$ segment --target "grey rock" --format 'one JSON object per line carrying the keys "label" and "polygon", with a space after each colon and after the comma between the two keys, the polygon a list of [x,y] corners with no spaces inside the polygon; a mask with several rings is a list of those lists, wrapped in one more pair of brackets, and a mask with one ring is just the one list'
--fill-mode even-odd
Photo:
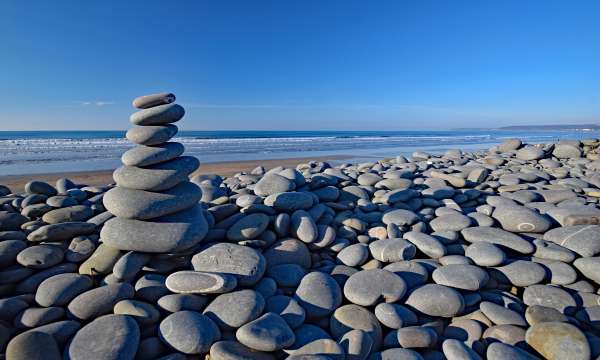
{"label": "grey rock", "polygon": [[127,315],[132,317],[142,326],[148,326],[158,322],[161,316],[159,310],[153,305],[149,303],[137,300],[126,299],[117,302],[114,306],[114,314]]}
{"label": "grey rock", "polygon": [[51,267],[58,264],[63,260],[64,254],[63,250],[60,246],[47,244],[43,244],[41,245],[31,246],[19,252],[16,258],[17,262],[23,266],[35,269],[43,269]]}
{"label": "grey rock", "polygon": [[6,359],[15,360],[61,360],[61,355],[60,350],[56,342],[52,336],[41,332],[27,332],[16,336],[8,343],[6,350]]}
{"label": "grey rock", "polygon": [[86,261],[82,263],[78,270],[80,274],[90,275],[107,274],[111,272],[113,267],[122,254],[120,250],[110,246],[105,243],[101,243],[90,257]]}
{"label": "grey rock", "polygon": [[319,232],[316,224],[312,218],[309,213],[303,210],[296,210],[291,216],[291,220],[290,227],[291,233],[300,240],[306,243],[311,243],[317,240]]}
{"label": "grey rock", "polygon": [[294,181],[280,175],[272,173],[267,173],[256,183],[253,190],[255,194],[261,196],[265,197],[276,194],[291,191],[295,189],[295,185]]}
{"label": "grey rock", "polygon": [[35,308],[31,307],[26,309],[15,317],[14,323],[17,328],[32,328],[44,325],[59,320],[64,316],[65,312],[63,308],[59,307]]}
{"label": "grey rock", "polygon": [[423,360],[424,358],[417,352],[413,350],[400,348],[392,348],[379,352],[375,352],[367,359],[372,360]]}
{"label": "grey rock", "polygon": [[75,335],[65,351],[65,357],[71,359],[134,359],[137,351],[140,338],[140,331],[138,326],[134,319],[128,316],[122,315],[105,315],[94,320],[79,330]]}
{"label": "grey rock", "polygon": [[209,317],[193,311],[180,311],[169,315],[159,324],[159,337],[168,345],[174,349],[185,354],[192,355],[207,353],[212,345],[221,338],[221,333],[218,327]]}
{"label": "grey rock", "polygon": [[384,262],[397,262],[412,259],[416,253],[416,247],[411,243],[403,239],[394,238],[390,239],[385,239],[373,241],[369,245],[369,249],[373,257],[378,260]]}
{"label": "grey rock", "polygon": [[40,181],[34,181],[27,182],[24,187],[26,193],[31,194],[39,194],[49,196],[53,196],[57,194],[57,190],[53,187],[47,183]]}
{"label": "grey rock", "polygon": [[325,317],[338,308],[342,301],[342,292],[337,282],[330,275],[320,272],[311,272],[304,277],[296,290],[295,299],[304,309],[308,318],[318,318]]}
{"label": "grey rock", "polygon": [[490,227],[473,227],[462,230],[461,233],[466,241],[473,243],[476,242],[488,242],[496,245],[500,245],[523,254],[530,254],[534,252],[534,246],[529,242],[519,236],[498,228]]}
{"label": "grey rock", "polygon": [[113,177],[118,187],[124,188],[157,192],[168,190],[183,182],[188,180],[188,176],[198,168],[200,163],[195,157],[187,156],[181,156],[169,161],[154,165],[144,167],[130,166],[125,165],[118,168],[113,172]]}
{"label": "grey rock", "polygon": [[232,225],[227,232],[227,238],[232,241],[238,241],[256,239],[265,231],[269,224],[270,219],[267,215],[260,213],[255,213],[253,214],[245,215]]}
{"label": "grey rock", "polygon": [[418,320],[417,316],[409,309],[399,304],[387,303],[380,303],[375,307],[374,311],[376,318],[385,326],[392,329],[398,329],[408,325],[413,325],[417,324]]}
{"label": "grey rock", "polygon": [[115,304],[122,300],[133,298],[134,294],[134,289],[129,283],[120,283],[118,284],[111,284],[92,289],[82,293],[73,299],[68,305],[68,311],[70,316],[79,320],[86,321],[112,312]]}
{"label": "grey rock", "polygon": [[404,295],[406,291],[406,284],[402,278],[394,273],[383,269],[372,269],[360,271],[352,275],[346,282],[344,286],[344,295],[348,300],[357,305],[368,306],[374,305],[382,300],[389,303],[393,303],[401,299]]}
{"label": "grey rock", "polygon": [[237,281],[235,276],[226,274],[213,273],[183,270],[170,274],[166,279],[165,285],[171,292],[187,294],[198,294],[225,293],[230,291],[237,286]]}
{"label": "grey rock", "polygon": [[141,109],[145,109],[153,107],[160,105],[169,104],[175,101],[176,98],[174,94],[166,92],[161,92],[163,93],[159,93],[141,96],[134,99],[132,103],[135,108]]}
{"label": "grey rock", "polygon": [[577,305],[574,298],[565,290],[558,287],[547,285],[533,285],[526,287],[523,293],[523,302],[529,306],[539,305],[552,308],[557,310],[564,314],[568,314],[573,313]]}
{"label": "grey rock", "polygon": [[265,301],[261,294],[251,289],[246,289],[218,295],[204,310],[203,314],[209,317],[224,332],[232,331],[253,320],[259,317],[265,307]]}
{"label": "grey rock", "polygon": [[448,214],[436,217],[429,224],[434,231],[460,231],[470,226],[472,221],[472,219],[465,215],[456,213],[457,214]]}
{"label": "grey rock", "polygon": [[274,266],[280,264],[291,264],[289,263],[297,264],[307,269],[311,267],[311,258],[309,250],[304,243],[298,240],[290,238],[286,238],[276,242],[271,247],[266,250],[263,254],[269,266]]}
{"label": "grey rock", "polygon": [[526,207],[513,205],[514,206],[500,206],[495,209],[492,215],[492,217],[498,221],[503,229],[512,232],[543,233],[549,229],[551,225],[550,221],[545,217],[534,210]]}
{"label": "grey rock", "polygon": [[559,227],[546,232],[544,235],[544,239],[555,243],[570,250],[571,250],[584,257],[591,257],[600,253],[600,225],[577,225],[575,226],[569,226]]}
{"label": "grey rock", "polygon": [[542,282],[546,276],[546,270],[540,265],[529,261],[521,260],[517,260],[501,267],[497,267],[494,272],[491,273],[493,277],[502,281],[507,282],[515,286],[524,287]]}
{"label": "grey rock", "polygon": [[600,257],[586,257],[584,258],[580,258],[576,260],[573,264],[585,277],[593,281],[597,284],[600,284]]}
{"label": "grey rock", "polygon": [[45,307],[56,306],[63,306],[68,304],[72,299],[92,286],[92,281],[90,277],[83,275],[72,273],[65,273],[63,274],[58,274],[48,278],[40,283],[35,294],[35,301],[40,305]]}
{"label": "grey rock", "polygon": [[404,234],[404,238],[416,246],[417,249],[426,255],[433,259],[437,259],[446,255],[447,251],[445,247],[439,240],[432,236],[418,231],[411,231]]}
{"label": "grey rock", "polygon": [[174,313],[180,311],[188,310],[193,311],[200,312],[204,309],[207,304],[209,300],[207,297],[201,295],[191,294],[169,294],[162,296],[158,299],[157,303],[160,308],[168,312]]}
{"label": "grey rock", "polygon": [[137,111],[130,116],[130,122],[135,125],[147,126],[168,124],[179,121],[185,115],[185,110],[178,104],[171,103],[167,104],[159,105]]}
{"label": "grey rock", "polygon": [[239,284],[243,286],[251,286],[257,283],[262,277],[266,268],[266,261],[264,256],[256,250],[251,248],[234,244],[220,243],[210,246],[192,257],[192,265],[195,271],[212,272],[233,275],[237,278]]}
{"label": "grey rock", "polygon": [[554,308],[540,305],[531,305],[526,308],[525,314],[525,318],[530,325],[534,325],[541,322],[568,322],[568,318],[559,311]]}
{"label": "grey rock", "polygon": [[313,197],[309,193],[301,192],[285,192],[281,193],[275,194],[269,196],[265,198],[264,203],[265,205],[273,207],[275,210],[285,212],[292,212],[301,209],[308,210],[313,204]]}
{"label": "grey rock", "polygon": [[288,325],[279,315],[272,313],[266,313],[261,317],[242,326],[236,332],[236,337],[239,342],[252,349],[260,351],[274,351],[282,349],[293,344],[295,340],[295,334]]}
{"label": "grey rock", "polygon": [[462,312],[465,306],[465,301],[461,294],[457,291],[451,288],[437,284],[427,284],[417,288],[411,292],[405,302],[405,304],[429,316],[450,317],[454,317]]}
{"label": "grey rock", "polygon": [[349,246],[341,250],[337,255],[338,261],[345,265],[354,267],[361,265],[366,262],[369,256],[369,248],[366,244],[362,244],[358,243]]}
{"label": "grey rock", "polygon": [[260,360],[275,360],[275,357],[268,353],[258,351],[251,349],[236,341],[218,341],[211,346],[210,351],[210,359],[219,360],[241,360],[245,359]]}
{"label": "grey rock", "polygon": [[494,342],[488,346],[486,356],[488,360],[540,360],[537,357],[517,347],[506,344],[499,342]]}
{"label": "grey rock", "polygon": [[485,270],[473,265],[454,264],[438,267],[432,274],[432,279],[438,284],[469,291],[477,291],[486,285],[489,280],[489,276]]}
{"label": "grey rock", "polygon": [[537,147],[531,146],[525,146],[517,151],[516,156],[518,159],[523,160],[529,161],[532,160],[537,160],[541,158],[545,155],[543,150]]}
{"label": "grey rock", "polygon": [[336,309],[330,319],[330,330],[335,339],[340,339],[348,332],[352,330],[363,330],[373,339],[373,346],[372,350],[375,351],[380,348],[382,341],[382,329],[375,315],[367,309],[358,305],[352,304],[344,305]]}
{"label": "grey rock", "polygon": [[506,325],[527,326],[527,323],[522,315],[517,312],[496,304],[488,301],[484,301],[480,303],[480,309],[486,317],[490,319],[494,324],[499,325]]}
{"label": "grey rock", "polygon": [[94,214],[93,210],[89,207],[84,205],[76,205],[74,206],[65,207],[58,209],[52,210],[45,213],[42,217],[43,221],[49,224],[54,224],[66,222],[73,222],[89,220]]}
{"label": "grey rock", "polygon": [[480,360],[481,358],[477,352],[467,346],[463,343],[457,340],[453,339],[445,339],[442,344],[442,349],[445,357],[449,360]]}
{"label": "grey rock", "polygon": [[385,213],[383,216],[382,221],[385,224],[394,224],[399,226],[412,225],[419,220],[417,215],[413,212],[409,210],[401,209],[397,209]]}
{"label": "grey rock", "polygon": [[294,329],[303,324],[306,316],[306,312],[297,301],[290,297],[282,295],[276,295],[278,296],[273,296],[268,299],[266,305],[266,312],[272,312],[282,317],[288,324],[290,328]]}
{"label": "grey rock", "polygon": [[96,229],[96,225],[91,223],[83,222],[65,222],[65,223],[45,225],[30,233],[27,237],[28,241],[37,242],[44,241],[49,242],[69,240],[76,236],[92,234]]}
{"label": "grey rock", "polygon": [[497,246],[491,243],[477,241],[468,246],[465,251],[465,256],[469,257],[477,265],[486,267],[497,266],[503,263],[506,259],[506,254]]}
{"label": "grey rock", "polygon": [[590,346],[584,334],[576,327],[570,324],[561,322],[543,322],[532,326],[527,330],[526,337],[526,343],[547,359],[589,359],[591,356]]}
{"label": "grey rock", "polygon": [[134,166],[143,167],[158,164],[174,159],[184,153],[184,147],[182,144],[175,142],[167,142],[159,145],[151,146],[139,145],[123,153],[121,160],[124,165],[129,166]]}
{"label": "grey rock", "polygon": [[127,131],[126,136],[127,139],[137,144],[148,146],[159,145],[168,142],[178,131],[177,126],[170,124],[162,126],[137,126],[132,128]]}
{"label": "grey rock", "polygon": [[428,327],[414,326],[409,327],[404,327],[397,330],[397,334],[398,342],[402,348],[432,348],[436,345],[437,341],[437,336],[436,332],[432,329]]}

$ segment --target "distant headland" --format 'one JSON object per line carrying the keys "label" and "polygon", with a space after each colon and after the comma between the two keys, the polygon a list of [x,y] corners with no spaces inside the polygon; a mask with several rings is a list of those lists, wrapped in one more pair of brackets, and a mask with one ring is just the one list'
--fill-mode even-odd
{"label": "distant headland", "polygon": [[558,125],[519,125],[507,126],[495,128],[457,128],[452,130],[489,130],[512,131],[600,131],[600,124],[562,124]]}

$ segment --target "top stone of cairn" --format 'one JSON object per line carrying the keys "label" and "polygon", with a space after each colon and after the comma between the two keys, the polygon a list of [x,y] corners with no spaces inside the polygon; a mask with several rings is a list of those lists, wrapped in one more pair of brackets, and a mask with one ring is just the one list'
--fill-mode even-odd
{"label": "top stone of cairn", "polygon": [[132,104],[136,108],[141,109],[145,109],[157,106],[162,105],[173,103],[176,99],[175,94],[167,92],[163,92],[161,93],[153,94],[141,96],[134,99]]}

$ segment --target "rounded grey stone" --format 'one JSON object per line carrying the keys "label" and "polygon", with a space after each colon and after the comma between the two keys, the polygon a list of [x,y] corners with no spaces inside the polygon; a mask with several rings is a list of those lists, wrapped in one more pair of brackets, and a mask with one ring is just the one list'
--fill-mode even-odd
{"label": "rounded grey stone", "polygon": [[337,260],[343,264],[347,266],[353,267],[361,265],[367,261],[369,257],[369,245],[357,243],[349,246],[341,250],[337,255]]}
{"label": "rounded grey stone", "polygon": [[415,326],[411,326],[409,327],[404,327],[397,330],[397,336],[399,345],[403,348],[433,348],[437,341],[437,335],[435,331],[431,328],[427,327]]}
{"label": "rounded grey stone", "polygon": [[153,305],[149,303],[137,300],[126,299],[117,302],[114,306],[114,314],[127,315],[133,317],[140,325],[145,326],[151,325],[155,323],[160,319],[161,315],[158,309]]}
{"label": "rounded grey stone", "polygon": [[125,165],[118,168],[113,172],[113,177],[118,187],[124,188],[157,192],[168,190],[183,182],[188,180],[188,176],[200,166],[200,162],[197,158],[189,156],[181,156],[169,161],[154,165],[144,167],[130,166]]}
{"label": "rounded grey stone", "polygon": [[72,359],[88,359],[92,358],[97,359],[134,359],[137,351],[140,338],[140,330],[135,320],[131,317],[123,315],[105,315],[94,320],[86,325],[77,332],[65,351],[65,357]]}
{"label": "rounded grey stone", "polygon": [[32,328],[44,325],[59,320],[64,316],[65,312],[63,308],[59,307],[35,308],[31,307],[26,309],[14,318],[14,322],[15,326],[19,328]]}
{"label": "rounded grey stone", "polygon": [[287,347],[293,344],[295,340],[294,333],[282,317],[274,313],[266,313],[261,317],[246,324],[239,328],[236,332],[236,337],[239,342],[252,349],[260,351],[276,351]]}
{"label": "rounded grey stone", "polygon": [[6,359],[13,360],[61,360],[61,355],[60,350],[56,342],[52,336],[48,334],[40,332],[27,332],[15,336],[8,344],[6,350]]}
{"label": "rounded grey stone", "polygon": [[235,244],[222,243],[218,243],[210,246],[192,257],[192,265],[195,271],[214,272],[233,275],[237,278],[239,284],[243,286],[251,286],[257,283],[262,277],[266,268],[266,258],[258,251],[248,247]]}
{"label": "rounded grey stone", "polygon": [[57,194],[57,190],[49,184],[41,181],[33,180],[25,184],[24,188],[26,193],[31,194],[39,194],[49,196],[53,196]]}
{"label": "rounded grey stone", "polygon": [[305,311],[295,299],[284,295],[278,295],[268,298],[266,305],[266,312],[272,312],[277,314],[283,318],[288,324],[290,328],[294,329],[303,324],[306,316]]}
{"label": "rounded grey stone", "polygon": [[19,252],[16,258],[17,262],[23,266],[35,269],[43,269],[51,267],[58,264],[63,260],[64,254],[63,250],[59,245],[43,244],[29,247]]}
{"label": "rounded grey stone", "polygon": [[227,274],[211,273],[206,272],[190,271],[183,270],[170,274],[166,279],[165,286],[171,291],[175,293],[199,294],[224,293],[229,292],[237,286],[237,281],[235,276]]}
{"label": "rounded grey stone", "polygon": [[295,189],[295,182],[283,176],[273,173],[267,173],[256,183],[253,190],[255,194],[261,196],[265,197],[271,195],[291,191]]}
{"label": "rounded grey stone", "polygon": [[437,284],[427,284],[417,288],[411,292],[404,303],[426,315],[442,317],[453,317],[461,313],[465,307],[465,303],[464,299],[460,293],[452,288]]}
{"label": "rounded grey stone", "polygon": [[144,109],[154,107],[160,105],[169,104],[174,102],[176,98],[174,94],[167,92],[163,92],[161,93],[151,94],[138,97],[133,100],[132,105],[136,108],[140,109]]}
{"label": "rounded grey stone", "polygon": [[313,197],[311,194],[303,192],[285,192],[281,193],[275,194],[269,196],[265,198],[264,203],[265,205],[273,207],[275,210],[285,212],[292,212],[297,210],[302,209],[306,210],[312,207],[313,203]]}
{"label": "rounded grey stone", "polygon": [[569,314],[573,313],[577,306],[575,299],[565,290],[555,286],[545,285],[532,285],[527,287],[526,287],[523,293],[523,302],[529,306],[539,305],[555,309],[564,314]]}
{"label": "rounded grey stone", "polygon": [[222,337],[219,328],[209,317],[193,311],[180,311],[169,315],[159,324],[159,337],[168,345],[174,349],[185,354],[192,355],[207,353],[212,345]]}
{"label": "rounded grey stone", "polygon": [[494,324],[499,325],[506,325],[527,326],[527,323],[522,315],[517,312],[488,301],[484,301],[480,303],[480,309],[487,318],[491,320]]}
{"label": "rounded grey stone", "polygon": [[492,342],[488,347],[486,353],[487,360],[539,360],[539,358],[515,346],[511,346],[511,345],[500,342]]}
{"label": "rounded grey stone", "polygon": [[373,241],[369,245],[369,249],[373,257],[378,260],[384,262],[397,262],[412,259],[416,253],[416,247],[411,243],[403,239],[395,238],[385,239]]}
{"label": "rounded grey stone", "polygon": [[560,227],[547,231],[544,235],[544,239],[550,241],[575,252],[584,257],[591,257],[600,253],[600,225],[577,225],[573,226],[568,226]]}
{"label": "rounded grey stone", "polygon": [[261,352],[251,349],[236,341],[218,341],[211,346],[210,351],[210,359],[215,360],[275,360],[275,357],[269,353]]}
{"label": "rounded grey stone", "polygon": [[393,303],[401,299],[404,295],[406,291],[406,284],[402,278],[394,273],[383,269],[371,269],[360,271],[352,275],[346,282],[344,286],[344,295],[348,300],[357,305],[368,306],[374,305],[383,300],[384,302]]}
{"label": "rounded grey stone", "polygon": [[232,331],[249,322],[259,317],[265,307],[265,301],[261,294],[251,289],[245,289],[220,295],[215,298],[204,310],[203,314],[211,318],[223,332]]}
{"label": "rounded grey stone", "polygon": [[544,233],[552,226],[548,218],[531,209],[524,206],[510,205],[512,206],[497,206],[493,213],[492,217],[498,221],[503,229],[510,232],[525,233]]}
{"label": "rounded grey stone", "polygon": [[103,203],[107,210],[118,217],[129,219],[146,220],[172,214],[192,207],[201,199],[201,191],[198,186],[188,181],[185,181],[162,193],[116,187],[108,191],[103,198]]}
{"label": "rounded grey stone", "polygon": [[340,287],[333,277],[325,273],[319,272],[312,272],[304,276],[295,292],[295,298],[298,302],[305,310],[308,318],[319,318],[327,316],[337,308],[342,303],[342,293]]}
{"label": "rounded grey stone", "polygon": [[84,221],[90,218],[94,215],[94,211],[88,206],[84,205],[75,205],[53,210],[45,213],[42,217],[43,221],[49,224],[54,224],[66,222],[71,222]]}
{"label": "rounded grey stone", "polygon": [[65,273],[52,276],[41,282],[37,289],[35,296],[35,301],[40,305],[45,307],[56,306],[63,306],[68,304],[76,296],[92,287],[92,279],[87,276],[74,273]]}
{"label": "rounded grey stone", "polygon": [[491,243],[478,241],[474,242],[467,247],[465,251],[465,255],[472,260],[476,264],[480,266],[490,267],[495,266],[501,265],[506,259],[506,254],[497,246]]}
{"label": "rounded grey stone", "polygon": [[296,210],[291,216],[290,229],[293,236],[306,243],[311,243],[317,240],[319,232],[316,224],[313,219],[309,214],[309,213],[303,210]]}
{"label": "rounded grey stone", "polygon": [[506,231],[498,228],[490,227],[472,227],[462,230],[461,233],[466,241],[471,243],[478,242],[486,242],[503,246],[523,254],[530,254],[534,252],[534,246],[528,241],[515,234]]}
{"label": "rounded grey stone", "polygon": [[452,360],[479,360],[482,358],[475,351],[467,346],[463,342],[453,339],[445,339],[442,344],[442,350],[446,358]]}
{"label": "rounded grey stone", "polygon": [[584,334],[575,326],[567,323],[559,322],[543,322],[532,326],[528,329],[525,336],[527,344],[547,359],[582,359],[580,360],[590,359],[591,355],[591,351],[590,346]]}
{"label": "rounded grey stone", "polygon": [[227,231],[227,238],[232,241],[239,241],[257,239],[268,227],[270,220],[269,216],[262,213],[252,213],[254,214],[245,215],[233,224]]}
{"label": "rounded grey stone", "polygon": [[407,325],[415,325],[418,321],[416,314],[409,309],[399,304],[387,303],[380,303],[374,308],[374,313],[378,320],[385,326],[392,329],[398,329]]}
{"label": "rounded grey stone", "polygon": [[149,108],[140,110],[132,114],[129,119],[132,124],[142,126],[163,125],[179,121],[184,116],[185,112],[182,106],[172,103],[168,104],[159,105]]}
{"label": "rounded grey stone", "polygon": [[417,215],[413,212],[409,210],[401,209],[397,209],[385,213],[382,218],[382,222],[387,225],[388,224],[394,224],[399,226],[412,225],[419,220]]}
{"label": "rounded grey stone", "polygon": [[147,146],[158,145],[168,142],[178,131],[177,126],[170,124],[162,126],[136,126],[130,129],[126,133],[126,138],[134,143]]}
{"label": "rounded grey stone", "polygon": [[188,310],[192,311],[201,312],[205,307],[209,301],[208,297],[200,295],[192,294],[168,294],[160,297],[157,301],[157,305],[162,309],[168,312],[174,313],[180,311]]}
{"label": "rounded grey stone", "polygon": [[600,257],[583,257],[585,258],[580,258],[576,260],[573,264],[585,277],[593,281],[597,284],[600,284]]}
{"label": "rounded grey stone", "polygon": [[290,238],[285,238],[275,243],[263,253],[269,267],[280,264],[287,264],[292,263],[297,264],[307,269],[311,267],[311,257],[308,249],[304,243],[296,239]]}
{"label": "rounded grey stone", "polygon": [[542,282],[546,276],[546,271],[541,265],[525,260],[517,260],[501,267],[497,267],[491,273],[495,278],[519,287],[524,287]]}
{"label": "rounded grey stone", "polygon": [[403,278],[407,285],[407,288],[411,289],[422,284],[426,283],[429,276],[429,274],[425,266],[416,261],[403,261],[395,262],[385,266],[383,269],[389,271],[393,272]]}
{"label": "rounded grey stone", "polygon": [[352,330],[364,330],[373,340],[373,351],[376,351],[381,346],[382,340],[382,331],[381,326],[374,314],[367,309],[358,305],[352,304],[348,304],[337,308],[330,319],[330,329],[331,333],[335,339],[340,339],[348,332]]}
{"label": "rounded grey stone", "polygon": [[82,293],[73,299],[68,305],[68,311],[70,316],[79,320],[86,321],[112,312],[115,304],[122,300],[133,298],[134,294],[134,287],[127,283],[116,283],[102,286]]}
{"label": "rounded grey stone", "polygon": [[474,265],[458,264],[452,264],[439,267],[432,272],[432,279],[438,284],[469,291],[477,291],[486,285],[489,280],[489,276],[486,271]]}
{"label": "rounded grey stone", "polygon": [[96,229],[96,225],[92,223],[82,222],[64,222],[66,223],[52,224],[42,226],[30,233],[27,237],[28,241],[37,242],[44,241],[49,242],[69,240],[76,236],[92,234]]}
{"label": "rounded grey stone", "polygon": [[460,231],[470,226],[472,221],[470,217],[458,213],[453,214],[447,214],[439,216],[430,221],[429,224],[434,231]]}
{"label": "rounded grey stone", "polygon": [[121,160],[124,165],[143,167],[162,163],[174,159],[183,154],[185,149],[182,144],[175,142],[167,142],[159,145],[151,146],[139,145],[127,151],[121,156]]}

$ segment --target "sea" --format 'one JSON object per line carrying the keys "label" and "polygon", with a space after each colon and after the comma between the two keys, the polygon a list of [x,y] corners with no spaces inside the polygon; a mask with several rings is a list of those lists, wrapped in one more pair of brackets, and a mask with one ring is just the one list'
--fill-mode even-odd
{"label": "sea", "polygon": [[[515,131],[493,130],[452,130],[448,131],[181,131],[171,140],[183,143],[186,148],[185,154],[197,157],[203,163],[228,162],[232,161],[344,156],[344,161],[372,161],[386,157],[410,154],[418,150],[434,153],[442,153],[449,149],[484,150],[509,138],[519,138],[528,143],[542,143],[565,139],[600,138],[600,131]],[[120,165],[120,155],[134,145],[125,138],[125,131],[0,131],[0,175],[15,175],[114,169]]]}

